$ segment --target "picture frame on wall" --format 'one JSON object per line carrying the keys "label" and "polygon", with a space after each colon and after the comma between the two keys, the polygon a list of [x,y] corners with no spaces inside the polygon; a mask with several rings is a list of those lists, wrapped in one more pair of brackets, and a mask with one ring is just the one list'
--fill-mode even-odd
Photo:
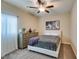
{"label": "picture frame on wall", "polygon": [[46,21],[46,25],[45,23],[46,27],[46,30],[60,30],[60,21],[58,20],[54,20],[56,21]]}

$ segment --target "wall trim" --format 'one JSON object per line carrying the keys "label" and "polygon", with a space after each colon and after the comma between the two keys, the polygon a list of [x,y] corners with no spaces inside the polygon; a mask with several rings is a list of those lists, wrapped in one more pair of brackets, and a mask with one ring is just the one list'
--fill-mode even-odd
{"label": "wall trim", "polygon": [[73,43],[71,42],[72,43],[66,42],[62,42],[62,44],[66,44],[70,45],[76,57],[77,57],[77,52],[75,47]]}
{"label": "wall trim", "polygon": [[62,42],[62,44],[66,44],[71,45],[71,43],[67,42]]}
{"label": "wall trim", "polygon": [[66,44],[70,45],[76,57],[77,57],[77,50],[72,42],[68,42],[64,41],[63,43],[62,41],[62,44]]}
{"label": "wall trim", "polygon": [[71,46],[74,53],[77,58],[77,50],[72,42],[71,41]]}
{"label": "wall trim", "polygon": [[71,41],[71,43],[67,42],[62,42],[62,44],[65,44],[70,45],[76,57],[77,57],[77,50],[73,44]]}
{"label": "wall trim", "polygon": [[4,59],[4,57],[9,55],[14,52],[18,51],[18,49],[17,49],[13,50],[13,51],[8,53],[3,56],[0,57],[3,59]]}

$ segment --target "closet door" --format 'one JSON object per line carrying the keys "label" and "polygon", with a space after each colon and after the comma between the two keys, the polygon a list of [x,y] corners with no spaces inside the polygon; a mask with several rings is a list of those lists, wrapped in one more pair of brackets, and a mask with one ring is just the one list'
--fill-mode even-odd
{"label": "closet door", "polygon": [[6,54],[11,52],[15,50],[16,48],[17,50],[17,17],[15,16],[5,14],[1,14],[3,15],[0,17],[2,17],[1,22],[2,20],[1,24],[2,22],[1,27],[2,27],[1,36],[2,37],[1,40],[1,56],[7,55]]}

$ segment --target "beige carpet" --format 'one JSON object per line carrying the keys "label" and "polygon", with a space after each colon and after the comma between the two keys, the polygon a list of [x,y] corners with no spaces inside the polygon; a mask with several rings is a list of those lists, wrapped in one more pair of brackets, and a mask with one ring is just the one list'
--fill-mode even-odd
{"label": "beige carpet", "polygon": [[[4,57],[3,59],[57,59],[49,56],[48,56],[38,53],[30,51],[26,50],[28,49],[22,49],[24,50],[19,50],[15,52],[14,52],[11,54]],[[61,47],[58,59],[76,59],[74,54],[72,53],[72,49],[68,47],[71,47],[67,45],[61,45]],[[71,51],[70,52],[70,50],[71,50]]]}
{"label": "beige carpet", "polygon": [[5,59],[57,59],[55,58],[54,58],[41,54],[35,52],[29,51],[26,49],[22,50],[19,50],[16,52],[9,55],[4,58]]}

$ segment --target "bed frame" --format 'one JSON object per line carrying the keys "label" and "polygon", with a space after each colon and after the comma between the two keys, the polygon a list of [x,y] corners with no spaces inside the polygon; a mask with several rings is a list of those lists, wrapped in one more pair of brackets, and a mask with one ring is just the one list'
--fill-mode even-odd
{"label": "bed frame", "polygon": [[60,36],[60,41],[56,51],[46,49],[38,47],[28,45],[28,50],[29,50],[41,53],[51,56],[58,58],[60,48],[61,44],[61,38]]}
{"label": "bed frame", "polygon": [[61,43],[61,42],[60,40],[58,47],[56,51],[54,51],[42,48],[33,46],[28,45],[28,50],[36,51],[37,52],[45,54],[50,56],[57,57],[58,57],[59,52]]}

